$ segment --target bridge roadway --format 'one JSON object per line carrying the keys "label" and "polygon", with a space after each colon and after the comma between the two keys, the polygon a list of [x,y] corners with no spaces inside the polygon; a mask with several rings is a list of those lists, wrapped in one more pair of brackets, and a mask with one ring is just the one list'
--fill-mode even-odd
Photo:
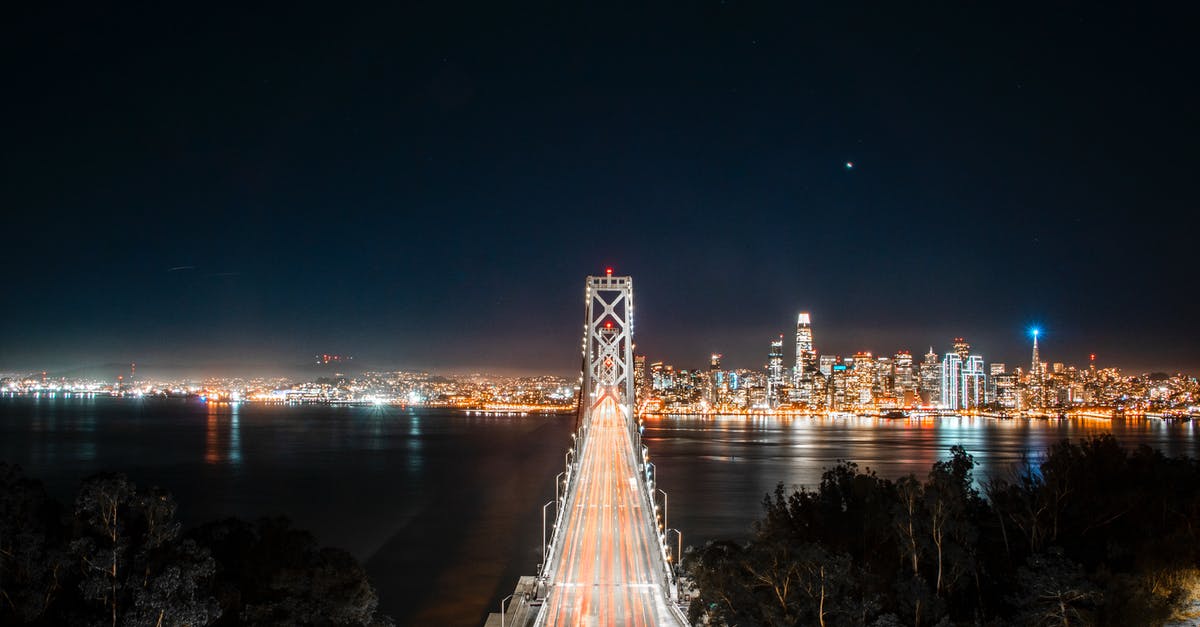
{"label": "bridge roadway", "polygon": [[591,410],[576,477],[566,501],[567,512],[555,534],[554,551],[550,558],[550,588],[534,625],[540,626],[581,625],[685,625],[679,609],[669,607],[666,560],[658,538],[656,521],[638,466],[629,427],[615,397],[607,392]]}

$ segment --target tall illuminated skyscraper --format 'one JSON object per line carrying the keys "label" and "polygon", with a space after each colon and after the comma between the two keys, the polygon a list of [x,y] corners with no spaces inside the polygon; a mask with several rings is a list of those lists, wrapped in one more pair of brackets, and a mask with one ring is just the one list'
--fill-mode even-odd
{"label": "tall illuminated skyscraper", "polygon": [[916,377],[914,376],[912,355],[908,350],[903,350],[896,353],[894,357],[894,390],[896,395],[901,401],[905,400],[906,394],[910,399],[917,393],[917,384]]}
{"label": "tall illuminated skyscraper", "polygon": [[1040,376],[1042,369],[1039,352],[1038,341],[1040,330],[1036,328],[1032,330],[1033,340],[1031,366],[1031,374],[1035,376]]}
{"label": "tall illuminated skyscraper", "polygon": [[941,404],[941,368],[937,354],[930,347],[920,368],[920,385],[919,390],[925,402],[934,405]]}
{"label": "tall illuminated skyscraper", "polygon": [[724,374],[721,370],[721,361],[722,355],[717,353],[712,353],[710,359],[710,367],[707,376],[707,389],[706,396],[707,400],[714,405],[720,402],[726,387],[726,383]]}
{"label": "tall illuminated skyscraper", "polygon": [[979,355],[970,355],[962,364],[962,398],[961,409],[976,409],[987,403],[986,377],[983,358]]}
{"label": "tall illuminated skyscraper", "polygon": [[848,400],[861,406],[867,406],[873,403],[875,396],[876,362],[870,352],[857,352],[853,359],[852,383],[853,391]]}
{"label": "tall illuminated skyscraper", "polygon": [[1038,341],[1040,330],[1035,327],[1032,331],[1033,340],[1031,364],[1031,368],[1029,376],[1028,391],[1025,404],[1033,408],[1042,408],[1045,404],[1045,399],[1043,379],[1044,371],[1044,366],[1041,361],[1039,352]]}
{"label": "tall illuminated skyscraper", "polygon": [[783,335],[781,334],[778,339],[771,342],[767,366],[767,388],[769,403],[770,401],[773,407],[778,395],[784,386],[783,359]]}
{"label": "tall illuminated skyscraper", "polygon": [[961,338],[955,338],[955,352],[946,353],[941,364],[941,380],[940,391],[942,407],[954,410],[962,410],[977,409],[986,402],[986,377],[983,356],[966,354],[965,358],[962,353],[969,350],[969,345]]}
{"label": "tall illuminated skyscraper", "polygon": [[646,355],[634,354],[634,378],[635,402],[639,402],[648,397],[649,386],[647,381],[646,360]]}
{"label": "tall illuminated skyscraper", "polygon": [[941,366],[940,406],[947,409],[958,410],[961,405],[961,394],[962,368],[963,362],[958,352],[950,352],[945,354]]}
{"label": "tall illuminated skyscraper", "polygon": [[806,312],[800,312],[798,318],[796,333],[795,366],[793,373],[793,381],[798,387],[806,374],[811,375],[816,369],[817,358],[813,343],[813,336],[810,319],[810,314]]}
{"label": "tall illuminated skyscraper", "polygon": [[959,356],[961,360],[965,362],[968,358],[970,354],[970,345],[962,336],[954,339],[953,345],[955,353]]}

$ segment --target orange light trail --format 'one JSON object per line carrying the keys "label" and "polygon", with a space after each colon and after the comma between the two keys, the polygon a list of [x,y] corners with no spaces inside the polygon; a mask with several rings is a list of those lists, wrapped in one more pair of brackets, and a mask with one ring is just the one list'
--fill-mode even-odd
{"label": "orange light trail", "polygon": [[611,395],[604,395],[591,412],[588,431],[579,462],[574,492],[570,499],[561,546],[553,573],[550,592],[539,625],[678,625],[666,606],[662,553],[655,532],[654,511],[648,511],[637,483],[640,479],[628,426],[619,406]]}

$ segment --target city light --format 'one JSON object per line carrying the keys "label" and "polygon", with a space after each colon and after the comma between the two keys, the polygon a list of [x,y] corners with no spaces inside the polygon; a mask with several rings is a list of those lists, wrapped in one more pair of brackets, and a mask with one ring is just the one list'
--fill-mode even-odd
{"label": "city light", "polygon": [[[1124,374],[1117,367],[1098,368],[1091,353],[1084,368],[1044,358],[1039,347],[1040,327],[1027,328],[1033,340],[1029,360],[1020,366],[986,361],[964,338],[953,338],[952,349],[940,354],[932,349],[917,363],[909,350],[903,348],[888,356],[861,350],[851,356],[818,354],[810,312],[797,314],[794,358],[787,364],[783,354],[784,337],[768,342],[765,367],[727,369],[714,352],[707,369],[677,368],[664,362],[651,362],[636,373],[639,410],[646,414],[865,416],[904,418],[925,415],[963,415],[1001,418],[1086,416],[1111,418],[1121,414],[1189,418],[1200,395],[1197,379],[1178,373],[1167,377],[1165,386],[1154,386],[1150,375]],[[640,364],[649,361],[643,356],[637,356]]]}

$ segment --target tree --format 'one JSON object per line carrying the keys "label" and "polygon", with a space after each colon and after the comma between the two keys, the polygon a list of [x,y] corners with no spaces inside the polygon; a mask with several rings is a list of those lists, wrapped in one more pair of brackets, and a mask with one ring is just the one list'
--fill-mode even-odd
{"label": "tree", "polygon": [[76,537],[69,546],[79,566],[79,589],[84,605],[101,611],[85,611],[77,618],[90,623],[115,625],[207,625],[221,615],[216,600],[207,591],[216,566],[208,551],[189,541],[181,541],[179,525],[175,520],[176,504],[168,492],[158,489],[141,491],[122,474],[102,474],[85,479],[75,501]]}
{"label": "tree", "polygon": [[388,625],[391,619],[377,614],[378,598],[363,569],[351,555],[339,549],[320,548],[310,532],[293,528],[285,518],[265,518],[253,524],[234,519],[209,523],[192,532],[192,537],[210,547],[222,566],[218,574],[216,588],[226,615],[220,624],[277,625]]}
{"label": "tree", "polygon": [[24,476],[19,467],[0,463],[0,624],[15,622],[33,622],[44,616],[60,594],[62,572],[66,565],[65,555],[61,547],[63,530],[59,520],[61,513],[58,504],[47,495],[41,483]]}
{"label": "tree", "polygon": [[924,490],[924,503],[926,512],[928,537],[936,563],[934,590],[937,595],[943,596],[954,587],[962,575],[975,572],[973,548],[979,534],[973,521],[982,505],[977,491],[973,486],[974,459],[960,446],[953,446],[950,459],[934,463]]}
{"label": "tree", "polygon": [[1031,556],[1018,573],[1020,592],[1014,603],[1017,607],[1022,624],[1050,627],[1066,627],[1093,623],[1091,610],[1101,598],[1100,593],[1084,575],[1082,567],[1063,556],[1061,549],[1053,548],[1045,553]]}

